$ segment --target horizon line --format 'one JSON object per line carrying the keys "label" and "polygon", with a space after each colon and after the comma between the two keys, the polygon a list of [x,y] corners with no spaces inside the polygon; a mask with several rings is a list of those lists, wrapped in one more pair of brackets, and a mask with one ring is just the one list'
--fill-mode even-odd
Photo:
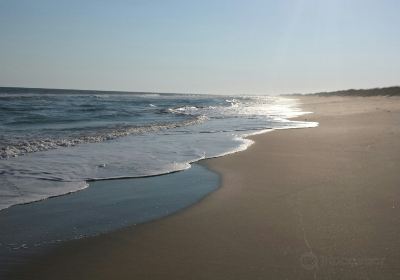
{"label": "horizon line", "polygon": [[[173,94],[190,95],[228,95],[230,94],[205,93],[183,92],[173,92],[151,91],[137,91],[121,90],[87,89],[65,88],[38,87],[22,86],[4,86],[0,85],[0,89],[8,88],[9,89],[21,89],[46,90],[69,91],[84,91],[89,92],[112,93],[129,93],[134,94],[132,93],[149,94],[164,94],[169,95]],[[383,89],[400,87],[400,85],[394,85],[390,86],[381,86],[365,88],[352,88],[331,90],[321,91],[315,91],[303,93],[299,92],[286,93],[282,93],[270,94],[272,93],[258,94],[248,93],[246,94],[234,93],[229,95],[245,95],[251,96],[252,95],[257,96],[264,95],[268,96],[275,95],[305,95],[309,94],[330,93],[345,91],[358,90],[366,90]]]}

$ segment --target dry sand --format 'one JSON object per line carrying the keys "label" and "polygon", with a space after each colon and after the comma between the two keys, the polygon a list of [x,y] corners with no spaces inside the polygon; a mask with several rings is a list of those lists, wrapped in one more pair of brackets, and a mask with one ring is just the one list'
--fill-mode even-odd
{"label": "dry sand", "polygon": [[242,279],[400,279],[400,97],[301,97],[305,109],[316,113],[299,118],[320,122],[320,126],[316,128],[277,131],[253,137],[256,143],[244,152],[206,161],[210,168],[222,174],[222,187],[199,203],[182,212],[161,220],[97,237],[70,242],[53,252],[18,270],[10,279]]}

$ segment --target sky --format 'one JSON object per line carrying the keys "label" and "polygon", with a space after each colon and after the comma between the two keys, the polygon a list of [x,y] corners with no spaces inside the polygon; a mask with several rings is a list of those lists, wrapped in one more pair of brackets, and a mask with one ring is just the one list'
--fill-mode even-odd
{"label": "sky", "polygon": [[248,1],[230,0],[122,0],[118,1],[94,0],[0,0],[0,86],[13,86],[159,92],[230,94],[262,94],[303,93],[352,88],[365,88],[400,85],[400,0],[281,0]]}

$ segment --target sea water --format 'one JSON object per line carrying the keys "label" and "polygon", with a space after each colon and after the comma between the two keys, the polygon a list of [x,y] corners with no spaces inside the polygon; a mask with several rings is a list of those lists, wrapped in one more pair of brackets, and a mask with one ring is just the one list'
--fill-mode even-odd
{"label": "sea water", "polygon": [[295,121],[288,119],[307,113],[302,111],[297,100],[289,98],[265,96],[221,96],[211,95],[146,93],[14,88],[0,88],[0,210],[18,204],[27,203],[82,190],[87,187],[90,180],[143,177],[169,173],[190,168],[190,164],[202,159],[220,156],[246,149],[252,142],[246,136],[276,129],[312,127],[318,123]]}

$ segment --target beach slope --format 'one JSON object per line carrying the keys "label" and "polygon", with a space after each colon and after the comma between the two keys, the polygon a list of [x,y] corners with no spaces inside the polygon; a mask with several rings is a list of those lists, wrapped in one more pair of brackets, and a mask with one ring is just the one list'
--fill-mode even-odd
{"label": "beach slope", "polygon": [[400,279],[400,97],[319,97],[299,97],[305,110],[315,112],[299,119],[320,122],[317,128],[282,130],[252,137],[255,142],[247,151],[206,161],[207,166],[223,175],[221,188],[190,208],[161,220],[92,238],[69,242],[50,253],[13,272],[9,279],[245,279]]}

